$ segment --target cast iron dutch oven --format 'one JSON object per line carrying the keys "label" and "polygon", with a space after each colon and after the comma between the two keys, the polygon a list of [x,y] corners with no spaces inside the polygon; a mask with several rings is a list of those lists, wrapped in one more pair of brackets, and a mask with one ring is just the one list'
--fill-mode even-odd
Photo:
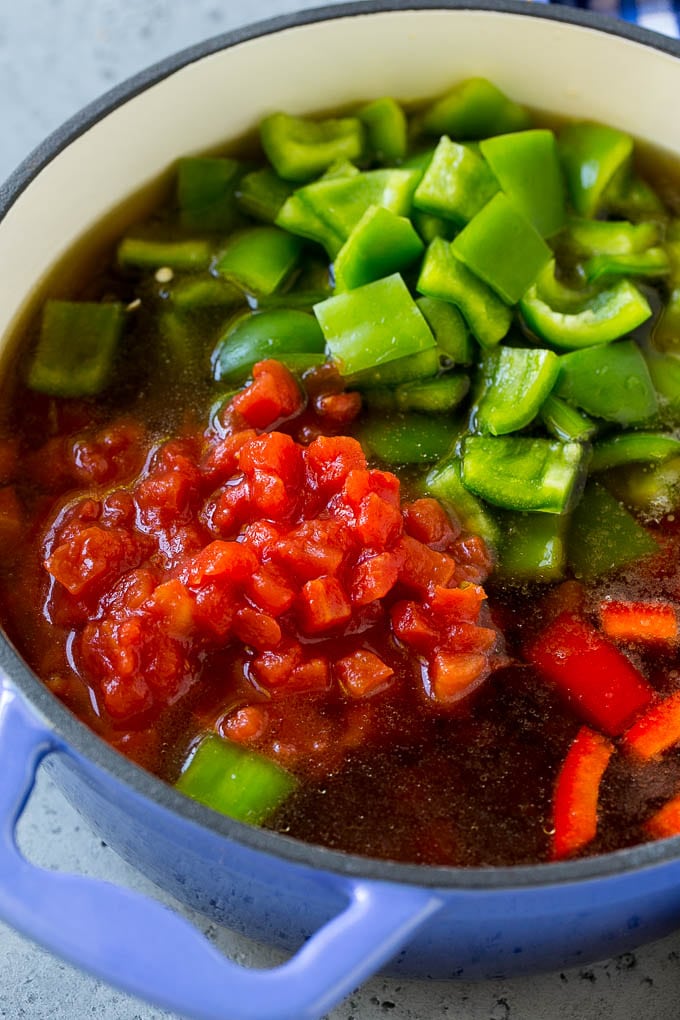
{"label": "cast iron dutch oven", "polygon": [[[3,639],[0,651],[0,917],[54,952],[133,994],[199,1020],[313,1020],[381,967],[405,976],[491,977],[567,967],[620,953],[676,929],[680,918],[680,838],[584,860],[533,867],[469,869],[405,866],[344,855],[231,821],[193,802],[119,756],[62,707]],[[156,178],[182,154],[210,149],[250,128],[274,108],[303,114],[387,94],[406,100],[431,97],[470,75],[486,75],[519,102],[555,113],[603,120],[680,156],[680,45],[653,34],[581,12],[501,0],[359,3],[286,17],[208,41],[138,76],[93,105],[50,138],[15,174],[0,193],[0,333],[5,367],[12,340],[38,283],[72,243],[100,221],[102,244],[107,238],[106,213]],[[19,854],[15,832],[39,763],[44,757],[57,783],[108,844],[158,884],[222,924],[294,951],[289,961],[272,971],[248,971],[225,959],[185,921],[149,899],[102,882],[38,869]]]}

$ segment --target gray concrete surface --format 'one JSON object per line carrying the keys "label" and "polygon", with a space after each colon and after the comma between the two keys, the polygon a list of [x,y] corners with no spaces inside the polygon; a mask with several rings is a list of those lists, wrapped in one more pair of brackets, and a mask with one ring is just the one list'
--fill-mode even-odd
{"label": "gray concrete surface", "polygon": [[[315,4],[304,0],[251,0],[247,5],[223,0],[0,0],[0,179],[4,178],[35,144],[80,107],[122,79],[179,48],[247,22]],[[330,1014],[328,1020],[597,1020],[672,1020],[680,1014],[680,932],[638,952],[585,969],[530,979],[475,984],[407,982],[374,978]],[[0,1017],[10,1020],[82,1020],[95,1016],[111,1020],[159,1020],[170,1015],[132,999],[81,973],[41,950],[0,924]],[[47,778],[42,775],[21,824],[21,843],[28,856],[43,865],[100,876],[157,895],[150,884],[97,839]],[[247,965],[266,966],[277,961],[277,954],[194,918],[199,927],[230,955]]]}

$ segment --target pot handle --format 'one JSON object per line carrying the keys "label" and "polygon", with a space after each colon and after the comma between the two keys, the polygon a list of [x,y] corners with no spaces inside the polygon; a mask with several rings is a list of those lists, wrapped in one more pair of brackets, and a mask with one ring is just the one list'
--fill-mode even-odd
{"label": "pot handle", "polygon": [[21,932],[76,965],[136,996],[197,1020],[317,1020],[392,957],[419,926],[441,907],[441,901],[435,892],[366,881],[348,882],[348,907],[316,932],[292,958],[276,968],[261,970],[246,969],[226,958],[185,919],[150,898],[100,880],[47,870],[33,865],[18,851],[15,829],[33,788],[37,767],[48,753],[65,749],[59,739],[40,723],[14,689],[0,682],[0,917]]}

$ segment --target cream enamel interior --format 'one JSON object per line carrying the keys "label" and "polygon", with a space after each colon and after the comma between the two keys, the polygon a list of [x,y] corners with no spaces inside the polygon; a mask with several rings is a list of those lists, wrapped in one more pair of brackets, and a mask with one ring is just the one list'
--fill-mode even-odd
{"label": "cream enamel interior", "polygon": [[15,202],[0,226],[0,334],[3,350],[34,289],[68,248],[128,195],[154,180],[181,155],[208,149],[251,128],[266,113],[278,108],[302,114],[384,94],[410,100],[428,97],[471,75],[486,75],[516,99],[539,109],[604,120],[680,156],[680,119],[677,115],[677,98],[680,93],[680,62],[670,54],[612,35],[558,21],[490,11],[458,10],[424,10],[362,14],[298,26],[247,41],[190,63],[116,108],[68,146],[41,171]]}

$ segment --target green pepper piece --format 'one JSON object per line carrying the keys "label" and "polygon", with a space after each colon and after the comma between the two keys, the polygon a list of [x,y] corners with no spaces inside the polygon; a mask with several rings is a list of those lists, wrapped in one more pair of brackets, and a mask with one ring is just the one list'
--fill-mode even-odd
{"label": "green pepper piece", "polygon": [[244,172],[243,164],[231,158],[187,157],[179,160],[177,176],[177,197],[181,225],[190,230],[213,232],[217,231],[226,232],[233,229],[238,219],[235,191],[239,178]]}
{"label": "green pepper piece", "polygon": [[487,164],[471,148],[452,141],[445,134],[440,140],[431,161],[417,187],[413,197],[413,203],[416,208],[435,215],[451,219],[460,224],[469,222],[499,190],[497,181]]}
{"label": "green pepper piece", "polygon": [[660,236],[659,224],[651,222],[633,223],[626,221],[609,221],[591,220],[574,217],[569,222],[564,237],[566,244],[577,254],[591,257],[599,255],[628,255],[642,252],[659,242]]}
{"label": "green pepper piece", "polygon": [[377,160],[386,163],[398,163],[405,157],[407,149],[407,122],[403,109],[397,101],[389,97],[382,97],[363,106],[358,110],[357,115],[366,128],[369,147]]}
{"label": "green pepper piece", "polygon": [[449,420],[416,413],[387,413],[376,417],[366,416],[360,424],[357,437],[368,454],[390,465],[428,464],[438,461],[446,454],[455,438],[456,432]]}
{"label": "green pepper piece", "polygon": [[358,118],[352,117],[311,121],[281,113],[276,113],[264,118],[260,125],[260,137],[263,149],[279,176],[286,180],[303,182],[316,177],[339,159],[356,160],[361,158],[365,147],[364,126]]}
{"label": "green pepper piece", "polygon": [[680,455],[680,439],[668,434],[653,432],[632,432],[603,439],[594,445],[588,472],[593,474],[634,462],[662,462],[675,455]]}
{"label": "green pepper piece", "polygon": [[274,223],[286,199],[293,193],[294,187],[290,182],[285,181],[278,176],[272,168],[265,167],[246,174],[240,180],[236,193],[239,208],[245,213],[258,220],[268,223]]}
{"label": "green pepper piece", "polygon": [[386,208],[398,216],[409,216],[412,198],[420,176],[418,171],[411,169],[398,169],[390,168],[363,172],[352,176],[324,178],[299,189],[296,193],[319,219],[335,234],[346,240],[369,206],[376,205]]}
{"label": "green pepper piece", "polygon": [[[662,419],[669,418],[674,422],[680,412],[680,358],[671,353],[660,353],[654,350],[648,350],[644,354],[653,384],[660,399],[660,410]],[[680,342],[680,332],[677,338]]]}
{"label": "green pepper piece", "polygon": [[568,404],[552,392],[545,400],[540,412],[540,417],[548,432],[556,438],[564,442],[588,442],[597,432],[597,425],[575,408]]}
{"label": "green pepper piece", "polygon": [[284,800],[290,796],[298,784],[295,777],[262,755],[211,734],[202,738],[192,750],[175,787],[188,796],[236,820],[261,825]]}
{"label": "green pepper piece", "polygon": [[299,239],[275,227],[269,226],[259,226],[245,230],[234,235],[217,261],[215,268],[219,274],[248,293],[256,295],[268,295],[279,289],[297,265],[303,245]]}
{"label": "green pepper piece", "polygon": [[416,303],[427,321],[435,337],[437,345],[442,353],[455,365],[472,365],[475,359],[474,343],[469,331],[461,314],[455,306],[447,302],[431,297],[421,297],[416,299]]}
{"label": "green pepper piece", "polygon": [[429,107],[422,117],[422,128],[428,133],[438,135],[447,134],[457,139],[481,139],[492,135],[522,130],[530,126],[530,118],[527,111],[509,98],[487,79],[478,77],[464,81]]}
{"label": "green pepper piece", "polygon": [[336,295],[314,306],[314,310],[333,358],[344,375],[350,375],[435,346],[435,340],[427,324],[400,275],[396,273],[390,276],[365,285],[354,290]]}
{"label": "green pepper piece", "polygon": [[424,295],[450,302],[458,307],[473,334],[483,346],[488,347],[497,344],[508,332],[512,319],[512,310],[482,281],[457,258],[449,245],[442,239],[435,239],[426,251],[416,289]]}
{"label": "green pepper piece", "polygon": [[53,396],[78,398],[95,395],[105,389],[111,379],[114,361],[125,323],[125,312],[122,304],[48,300],[44,306],[39,340],[29,367],[27,381],[31,389]]}
{"label": "green pepper piece", "polygon": [[543,237],[551,237],[564,226],[566,205],[565,187],[554,133],[543,128],[492,137],[481,142],[480,149],[504,192]]}
{"label": "green pepper piece", "polygon": [[468,393],[470,386],[470,380],[466,374],[446,374],[437,378],[404,383],[397,387],[394,395],[396,406],[399,410],[421,412],[432,414],[452,412],[462,401]]}
{"label": "green pepper piece", "polygon": [[[520,301],[520,308],[527,326],[538,336],[561,349],[572,350],[606,344],[629,333],[652,315],[649,303],[635,285],[626,280],[620,280],[601,290],[580,294],[555,282],[554,263],[549,265]],[[552,300],[558,288],[563,293],[565,303],[572,301],[572,308],[561,311]]]}
{"label": "green pepper piece", "polygon": [[436,346],[414,354],[395,359],[382,365],[352,374],[347,379],[347,383],[353,387],[363,390],[375,390],[387,387],[395,387],[403,383],[435,376],[440,368],[440,352]]}
{"label": "green pepper piece", "polygon": [[680,347],[680,285],[672,290],[653,333],[653,340],[656,347],[665,351],[678,351]]}
{"label": "green pepper piece", "polygon": [[589,483],[572,516],[567,545],[569,562],[575,576],[588,581],[657,552],[659,548],[651,536],[605,488],[597,483]]}
{"label": "green pepper piece", "polygon": [[455,454],[447,457],[431,469],[422,483],[423,492],[448,505],[459,521],[464,531],[481,536],[490,547],[496,548],[500,541],[500,531],[497,521],[486,506],[464,486],[461,475],[461,459]]}
{"label": "green pepper piece", "polygon": [[319,367],[326,363],[327,359],[325,353],[304,352],[282,352],[277,355],[277,360],[280,362],[293,373],[300,376],[311,369]]}
{"label": "green pepper piece", "polygon": [[599,210],[605,190],[615,174],[630,163],[633,150],[633,141],[630,136],[612,127],[593,122],[583,121],[568,125],[561,131],[558,143],[559,154],[565,173],[568,192],[575,211],[581,216],[594,217]]}
{"label": "green pepper piece", "polygon": [[418,209],[412,208],[410,217],[413,225],[424,242],[428,244],[433,240],[438,237],[451,241],[456,233],[456,227],[453,222],[424,212]]}
{"label": "green pepper piece", "polygon": [[511,436],[470,436],[465,440],[463,457],[462,480],[466,487],[489,503],[509,509],[561,514],[568,510],[583,472],[584,460],[584,447],[575,443],[562,443],[546,439]]}
{"label": "green pepper piece", "polygon": [[604,191],[602,205],[608,212],[623,215],[630,219],[637,220],[652,217],[664,218],[666,214],[665,208],[662,201],[650,185],[631,170],[631,164],[626,164],[612,178]]}
{"label": "green pepper piece", "polygon": [[654,464],[631,463],[622,468],[610,471],[607,475],[607,487],[626,505],[634,508],[648,519],[657,521],[667,514],[676,511],[680,502],[680,458],[674,457],[665,461]]}
{"label": "green pepper piece", "polygon": [[[256,306],[258,310],[277,309],[281,308],[298,309],[311,312],[314,305],[326,299],[330,294],[330,290],[303,290],[291,289],[279,294],[268,295],[257,299]],[[252,300],[250,303],[252,308]]]}
{"label": "green pepper piece", "polygon": [[316,319],[311,315],[296,309],[279,309],[252,313],[238,319],[219,340],[212,354],[213,375],[216,380],[232,384],[239,384],[247,378],[253,365],[263,359],[280,357],[285,354],[314,353],[322,354],[324,350],[324,339]]}
{"label": "green pepper piece", "polygon": [[335,259],[334,270],[336,292],[351,290],[405,268],[417,259],[424,252],[424,245],[408,219],[397,215],[380,206],[374,205],[369,207],[354,228]]}
{"label": "green pepper piece", "polygon": [[555,383],[559,372],[559,357],[550,351],[520,348],[501,347],[486,355],[489,361],[488,382],[476,409],[475,422],[479,432],[501,435],[520,430],[534,420]]}
{"label": "green pepper piece", "polygon": [[516,304],[535,280],[538,275],[552,259],[552,252],[532,225],[504,194],[498,193],[477,214],[454,240],[451,245],[453,253],[473,272],[484,281],[508,304]]}
{"label": "green pepper piece", "polygon": [[344,238],[336,231],[331,228],[309,205],[300,189],[288,197],[281,207],[275,219],[275,224],[288,232],[319,243],[325,248],[330,258],[334,258],[344,242]]}
{"label": "green pepper piece", "polygon": [[207,239],[162,240],[144,237],[136,237],[126,236],[120,243],[117,250],[117,261],[122,268],[149,269],[156,269],[164,267],[179,271],[208,269],[214,254],[214,243]]}
{"label": "green pepper piece", "polygon": [[638,254],[612,255],[601,255],[595,256],[587,261],[584,266],[585,275],[588,282],[594,282],[602,278],[609,278],[619,276],[639,276],[653,278],[667,275],[670,270],[669,259],[664,249],[660,247],[654,247]]}
{"label": "green pepper piece", "polygon": [[566,565],[566,536],[568,515],[498,511],[502,537],[495,574],[507,582],[519,584],[530,582],[547,583],[562,580]]}
{"label": "green pepper piece", "polygon": [[244,296],[242,290],[226,280],[209,276],[191,276],[181,277],[171,285],[170,294],[173,305],[184,311],[191,311],[204,308],[228,308],[244,302]]}
{"label": "green pepper piece", "polygon": [[560,372],[555,389],[555,394],[593,416],[624,425],[633,425],[649,421],[657,411],[657,398],[644,357],[634,341],[622,341],[612,345],[588,348],[560,356]]}

